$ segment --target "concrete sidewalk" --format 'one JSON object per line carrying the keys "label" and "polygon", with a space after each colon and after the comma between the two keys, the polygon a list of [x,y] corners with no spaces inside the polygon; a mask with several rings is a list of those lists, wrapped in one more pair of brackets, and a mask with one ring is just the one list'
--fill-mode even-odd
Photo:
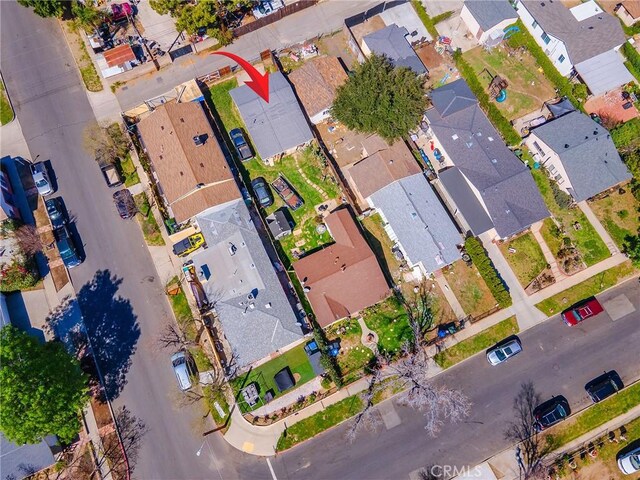
{"label": "concrete sidewalk", "polygon": [[578,207],[580,208],[594,228],[600,237],[605,243],[609,250],[612,256],[620,252],[619,251],[614,241],[590,207],[587,201],[583,201],[578,203]]}

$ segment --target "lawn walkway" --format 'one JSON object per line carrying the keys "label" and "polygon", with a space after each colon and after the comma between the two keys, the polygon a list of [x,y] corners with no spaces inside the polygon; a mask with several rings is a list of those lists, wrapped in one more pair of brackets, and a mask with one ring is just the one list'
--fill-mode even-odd
{"label": "lawn walkway", "polygon": [[560,269],[554,256],[549,247],[545,241],[540,231],[543,224],[542,222],[538,222],[532,226],[531,229],[533,235],[540,246],[546,261],[549,265],[552,273],[556,280],[559,281],[565,278],[566,276]]}

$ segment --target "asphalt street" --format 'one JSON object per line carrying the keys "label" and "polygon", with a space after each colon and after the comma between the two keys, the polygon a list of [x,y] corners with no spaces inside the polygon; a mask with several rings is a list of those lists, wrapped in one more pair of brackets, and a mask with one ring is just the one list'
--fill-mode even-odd
{"label": "asphalt street", "polygon": [[57,22],[43,19],[13,1],[1,1],[0,6],[2,52],[0,66],[32,157],[50,162],[58,187],[58,191],[76,225],[86,256],[85,262],[70,272],[86,322],[91,325],[100,363],[112,391],[116,407],[125,405],[148,425],[150,431],[144,438],[135,476],[142,479],[218,478],[219,469],[225,471],[225,478],[251,478],[253,467],[264,473],[269,472],[264,460],[242,455],[230,447],[218,434],[210,435],[204,444],[202,433],[213,428],[197,407],[177,407],[178,391],[169,358],[172,352],[158,349],[154,340],[171,316],[170,308],[136,221],[122,221],[117,214],[108,188],[95,161],[83,147],[83,130],[95,119],[72,57]]}
{"label": "asphalt street", "polygon": [[598,297],[602,303],[623,293],[632,303],[636,311],[613,322],[606,312],[575,327],[567,327],[558,316],[520,334],[524,351],[501,366],[491,367],[482,353],[454,367],[437,377],[437,381],[464,391],[473,403],[471,416],[461,423],[445,425],[437,438],[430,438],[423,428],[424,423],[420,413],[392,402],[401,420],[401,425],[372,434],[365,433],[349,446],[344,438],[346,426],[337,427],[276,457],[272,462],[277,479],[335,479],[366,480],[408,478],[409,473],[430,465],[473,466],[509,446],[503,434],[508,422],[513,419],[512,404],[522,382],[532,380],[545,401],[553,395],[565,395],[573,411],[582,409],[591,403],[584,389],[585,384],[605,371],[616,370],[626,385],[640,378],[640,360],[637,347],[640,341],[640,288],[636,278]]}

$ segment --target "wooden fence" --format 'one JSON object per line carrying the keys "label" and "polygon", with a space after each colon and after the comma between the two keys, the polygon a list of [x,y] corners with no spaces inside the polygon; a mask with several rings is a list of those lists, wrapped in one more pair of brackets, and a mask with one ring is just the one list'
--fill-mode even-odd
{"label": "wooden fence", "polygon": [[282,8],[266,16],[245,25],[233,29],[233,33],[234,37],[239,37],[275,22],[285,17],[312,6],[319,2],[317,0],[300,0],[298,2],[286,5]]}

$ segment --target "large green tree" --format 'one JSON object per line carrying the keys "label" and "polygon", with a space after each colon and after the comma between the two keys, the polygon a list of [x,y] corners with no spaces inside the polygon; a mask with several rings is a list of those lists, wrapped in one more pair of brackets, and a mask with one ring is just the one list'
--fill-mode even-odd
{"label": "large green tree", "polygon": [[88,399],[87,376],[81,371],[78,360],[68,354],[61,343],[53,342],[42,344],[35,338],[10,325],[0,329],[0,429],[8,439],[18,444],[36,443],[46,436],[52,434],[57,435],[61,441],[67,443],[73,440],[80,428],[79,412]]}
{"label": "large green tree", "polygon": [[26,7],[33,7],[35,13],[42,17],[60,17],[63,15],[65,7],[65,0],[18,0],[18,3]]}
{"label": "large green tree", "polygon": [[383,56],[373,55],[362,64],[356,67],[355,71],[338,90],[332,109],[332,115],[350,129],[364,133],[375,133],[390,141],[401,137],[417,126],[426,107],[425,93],[422,87],[422,82],[411,69],[393,66],[389,59]]}

